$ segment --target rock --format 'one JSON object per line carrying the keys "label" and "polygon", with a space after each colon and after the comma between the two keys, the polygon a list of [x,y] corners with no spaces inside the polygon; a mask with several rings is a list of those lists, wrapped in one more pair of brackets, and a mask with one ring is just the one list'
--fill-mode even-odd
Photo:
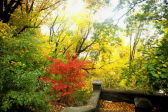
{"label": "rock", "polygon": [[136,97],[135,99],[134,97],[134,101],[136,109],[135,108],[136,112],[151,112],[152,110],[152,105],[151,101],[146,98],[140,98]]}

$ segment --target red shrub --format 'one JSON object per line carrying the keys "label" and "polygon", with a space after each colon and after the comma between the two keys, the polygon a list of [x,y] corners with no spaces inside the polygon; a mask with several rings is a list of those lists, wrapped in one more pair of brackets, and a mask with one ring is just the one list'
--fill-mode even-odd
{"label": "red shrub", "polygon": [[[88,74],[84,72],[83,73],[82,68],[86,67],[86,64],[90,63],[89,61],[85,61],[77,59],[76,57],[74,58],[70,57],[72,56],[67,55],[66,62],[61,61],[63,60],[54,59],[50,57],[47,57],[47,58],[54,63],[50,64],[48,69],[47,70],[47,74],[48,72],[49,76],[47,76],[40,78],[40,80],[45,82],[51,85],[52,87],[51,93],[52,92],[54,92],[59,95],[60,99],[63,96],[70,96],[75,90],[79,90],[85,85],[84,78],[83,76]],[[56,78],[53,78],[54,77]],[[58,77],[60,78],[57,78]]]}

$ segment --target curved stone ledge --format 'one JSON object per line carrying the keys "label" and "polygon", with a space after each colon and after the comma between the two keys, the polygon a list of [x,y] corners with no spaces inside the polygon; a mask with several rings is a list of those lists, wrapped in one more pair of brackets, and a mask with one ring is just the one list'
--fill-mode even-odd
{"label": "curved stone ledge", "polygon": [[152,94],[146,93],[141,91],[137,91],[129,90],[125,91],[112,89],[102,89],[101,94],[101,99],[113,101],[115,102],[118,101],[130,103],[134,103],[134,98],[138,97],[142,98],[146,98],[150,100],[151,101],[153,105],[164,106],[168,105],[167,104],[168,98],[168,96],[163,95],[154,93]]}
{"label": "curved stone ledge", "polygon": [[93,85],[93,91],[92,95],[89,100],[87,104],[87,105],[76,107],[69,107],[65,108],[62,112],[92,112],[96,111],[96,110],[98,106],[100,96],[101,90],[101,81],[97,80],[92,83]]}

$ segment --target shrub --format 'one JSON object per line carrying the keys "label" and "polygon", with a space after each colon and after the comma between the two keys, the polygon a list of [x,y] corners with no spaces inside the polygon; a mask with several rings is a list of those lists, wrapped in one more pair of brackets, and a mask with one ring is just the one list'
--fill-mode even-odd
{"label": "shrub", "polygon": [[42,54],[39,53],[39,48],[37,48],[36,37],[32,37],[34,36],[33,32],[30,32],[26,33],[26,32],[14,38],[11,38],[6,32],[5,38],[0,38],[0,69],[1,70],[0,75],[0,111],[15,112],[23,111],[25,112],[36,111],[40,112],[41,111],[46,112],[47,106],[47,105],[49,98],[46,94],[47,94],[49,90],[48,87],[38,80],[44,73],[43,64],[44,62]]}
{"label": "shrub", "polygon": [[54,59],[50,57],[46,57],[51,61],[52,61],[52,64],[49,64],[48,67],[46,76],[40,78],[40,80],[45,82],[52,86],[51,93],[56,93],[54,94],[56,97],[58,102],[59,99],[60,101],[68,104],[72,102],[73,100],[71,95],[77,90],[81,90],[84,86],[85,84],[83,75],[84,76],[88,74],[84,72],[83,73],[82,68],[86,67],[86,64],[90,62],[86,61],[83,61],[79,59],[71,57],[72,56],[67,55],[66,60],[67,61],[63,61],[58,59]]}

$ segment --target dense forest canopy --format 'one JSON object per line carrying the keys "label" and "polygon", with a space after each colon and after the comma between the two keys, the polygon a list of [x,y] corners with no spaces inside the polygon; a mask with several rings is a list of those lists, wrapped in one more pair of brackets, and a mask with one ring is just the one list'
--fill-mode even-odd
{"label": "dense forest canopy", "polygon": [[102,81],[103,87],[109,88],[141,90],[147,92],[156,92],[160,91],[165,94],[168,92],[168,0],[0,0],[0,87],[0,111],[9,112],[13,109],[13,112],[26,111],[46,112],[51,110],[53,102],[60,102],[68,104],[66,105],[77,104],[81,104],[85,103],[91,92],[91,82],[98,79]]}

